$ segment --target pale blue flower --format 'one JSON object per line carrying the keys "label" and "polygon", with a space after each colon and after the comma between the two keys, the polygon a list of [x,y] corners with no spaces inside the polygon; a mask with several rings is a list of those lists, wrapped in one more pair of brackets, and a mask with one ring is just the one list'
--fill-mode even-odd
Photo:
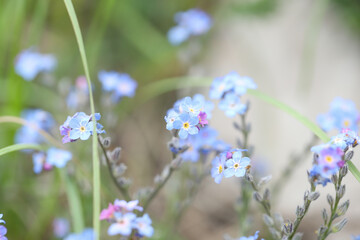
{"label": "pale blue flower", "polygon": [[244,236],[239,238],[238,240],[257,240],[258,238],[259,231],[256,231],[256,232],[253,236],[245,237]]}
{"label": "pale blue flower", "polygon": [[183,12],[178,12],[175,16],[175,22],[177,22],[179,26],[180,26],[188,30],[191,35],[201,35],[207,32],[208,32],[212,25],[212,21],[210,16],[205,12],[199,9],[190,9],[190,10]]}
{"label": "pale blue flower", "polygon": [[240,97],[235,94],[230,92],[225,95],[224,99],[221,100],[219,104],[219,108],[225,112],[225,115],[232,118],[239,114],[243,114],[246,112],[247,108],[245,104],[241,103],[240,98]]}
{"label": "pale blue flower", "polygon": [[225,161],[227,160],[226,156],[227,155],[223,153],[213,159],[212,164],[211,175],[214,179],[215,183],[219,184],[221,181],[224,175],[225,165]]}
{"label": "pale blue flower", "polygon": [[70,228],[70,224],[68,220],[64,218],[55,218],[53,222],[53,230],[55,237],[60,238],[61,238],[65,237],[68,233]]}
{"label": "pale blue flower", "polygon": [[6,222],[2,219],[3,215],[4,214],[0,214],[0,224],[5,224]]}
{"label": "pale blue flower", "polygon": [[80,138],[82,140],[87,140],[90,136],[93,129],[93,122],[89,122],[86,120],[79,120],[76,118],[72,118],[69,124],[70,128],[71,128],[70,133],[70,139],[72,140],[76,140]]}
{"label": "pale blue flower", "polygon": [[183,139],[187,138],[188,134],[193,135],[197,134],[199,131],[199,130],[196,125],[200,122],[199,121],[198,117],[191,117],[188,113],[184,113],[179,116],[179,120],[176,120],[173,124],[174,129],[179,129],[179,136],[182,140]]}
{"label": "pale blue flower", "polygon": [[91,228],[86,228],[83,232],[79,233],[73,233],[67,236],[64,240],[91,240],[95,239],[95,233],[93,229]]}
{"label": "pale blue flower", "polygon": [[167,124],[166,125],[166,129],[170,131],[174,128],[173,125],[173,124],[177,119],[178,121],[179,115],[180,114],[173,109],[170,109],[167,114],[168,115],[164,117],[164,118]]}
{"label": "pale blue flower", "polygon": [[199,101],[193,100],[192,101],[191,97],[185,97],[183,101],[182,101],[180,105],[180,109],[181,109],[186,112],[190,114],[189,115],[193,117],[196,116],[196,118],[199,114],[202,107],[203,107]]}
{"label": "pale blue flower", "polygon": [[168,39],[171,44],[176,46],[182,43],[187,40],[190,36],[190,31],[185,28],[181,26],[174,26],[168,31],[167,36]]}
{"label": "pale blue flower", "polygon": [[226,74],[224,77],[219,77],[214,79],[210,87],[209,96],[212,99],[221,99],[224,95],[227,92],[233,89],[234,85],[234,82],[229,80],[231,80],[231,78],[228,78]]}
{"label": "pale blue flower", "polygon": [[59,168],[62,168],[66,166],[67,162],[71,160],[72,159],[72,155],[71,152],[64,150],[59,149],[52,147],[53,148],[49,148],[47,152],[47,157],[46,159],[47,163],[53,166],[55,166]]}
{"label": "pale blue flower", "polygon": [[33,163],[33,171],[37,174],[38,174],[43,171],[44,164],[46,160],[46,154],[43,152],[37,152],[39,153],[35,153],[32,155]]}
{"label": "pale blue flower", "polygon": [[133,225],[134,228],[137,229],[139,235],[141,236],[150,237],[153,235],[154,231],[153,227],[151,225],[152,221],[148,215],[149,214],[144,214],[143,216],[135,219]]}
{"label": "pale blue flower", "polygon": [[2,225],[0,225],[0,240],[7,240],[9,239],[5,236],[7,232],[7,231],[6,227]]}
{"label": "pale blue flower", "polygon": [[114,213],[115,220],[116,222],[111,224],[109,228],[108,229],[108,234],[111,236],[119,234],[124,236],[128,236],[131,234],[132,230],[133,222],[136,218],[136,215],[133,213],[128,213],[124,214],[117,212]]}
{"label": "pale blue flower", "polygon": [[247,157],[242,157],[242,155],[241,151],[236,151],[236,152],[232,154],[232,158],[231,158],[226,161],[226,165],[227,169],[224,172],[224,176],[227,178],[234,176],[238,177],[242,177],[244,176],[246,172],[246,168],[250,165],[250,159]]}
{"label": "pale blue flower", "polygon": [[201,94],[195,94],[193,97],[193,101],[195,101],[199,102],[201,106],[200,110],[201,112],[205,112],[207,116],[207,119],[211,119],[212,115],[212,111],[214,108],[214,103],[211,101],[207,101],[203,95]]}
{"label": "pale blue flower", "polygon": [[37,52],[32,49],[29,49],[22,51],[17,57],[15,64],[15,72],[22,77],[27,81],[32,81],[39,73],[44,72],[51,72],[56,66],[57,62],[54,56],[49,54],[41,54]]}

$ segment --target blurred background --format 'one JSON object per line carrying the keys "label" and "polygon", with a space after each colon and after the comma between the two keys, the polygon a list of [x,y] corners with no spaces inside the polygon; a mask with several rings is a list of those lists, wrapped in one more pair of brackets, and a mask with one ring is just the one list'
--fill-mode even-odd
{"label": "blurred background", "polygon": [[[146,88],[156,81],[179,76],[218,77],[233,71],[252,77],[260,90],[288,104],[313,121],[318,114],[328,111],[330,102],[337,96],[353,100],[359,108],[360,70],[360,2],[356,0],[209,0],[205,1],[183,0],[162,1],[126,0],[76,0],[74,4],[83,34],[93,83],[96,111],[102,114],[101,122],[112,139],[112,147],[122,146],[122,161],[128,165],[127,177],[132,177],[131,193],[139,188],[153,185],[153,179],[172,158],[166,145],[172,136],[165,128],[164,115],[176,100],[199,92],[208,97],[208,88],[190,88],[159,94],[144,102]],[[23,109],[40,108],[51,113],[59,126],[71,115],[78,111],[90,112],[88,103],[75,107],[68,107],[66,99],[77,77],[83,75],[83,69],[73,30],[63,1],[31,0],[0,0],[0,115],[20,116]],[[70,218],[66,196],[58,175],[52,171],[37,175],[33,173],[31,155],[20,152],[0,157],[0,210],[6,217],[9,239],[53,239],[52,220],[57,217]],[[148,209],[157,232],[152,239],[222,239],[224,234],[240,238],[234,204],[239,195],[237,180],[227,179],[217,186],[211,178],[206,178],[201,184],[196,195],[178,221],[171,223],[173,209],[187,197],[179,198],[179,190],[185,185],[184,178],[190,168],[187,163],[173,178]],[[255,157],[266,174],[272,174],[274,184],[293,153],[299,153],[312,138],[310,131],[286,114],[249,95],[251,106],[248,119],[252,125],[250,143],[255,146]],[[197,7],[212,15],[214,25],[207,34],[192,38],[178,46],[172,46],[167,39],[167,32],[174,24],[174,13]],[[91,226],[92,206],[90,140],[66,146],[78,160],[67,167],[80,190],[87,227]],[[308,188],[306,169],[310,169],[312,157],[309,152],[281,190],[273,208],[287,219],[294,219],[296,206],[302,203],[303,192]],[[54,73],[28,82],[15,73],[14,64],[19,53],[31,47],[57,57],[58,65]],[[135,98],[124,98],[120,103],[110,104],[107,94],[102,92],[97,74],[100,70],[126,72],[139,83]],[[355,204],[360,201],[359,184],[350,173],[345,180],[348,190],[345,197],[350,200],[349,222],[341,233],[331,235],[328,239],[348,239],[359,234],[360,209]],[[321,210],[325,205],[327,192],[334,194],[332,188],[321,189],[321,199],[314,203],[300,228],[305,234],[303,239],[315,239],[314,231],[321,225]],[[233,120],[226,117],[222,111],[215,109],[210,125],[219,131],[219,138],[235,146],[237,137],[232,128]],[[120,196],[103,165],[102,170],[102,208]],[[14,136],[20,125],[4,123],[0,126],[0,147],[14,144]],[[264,238],[267,233],[262,224],[259,206],[252,202],[251,207],[254,216],[252,233],[259,229]],[[103,222],[104,239],[117,239],[106,236],[107,223]],[[56,127],[51,134],[60,141],[60,136]],[[355,150],[355,160],[360,153]]]}

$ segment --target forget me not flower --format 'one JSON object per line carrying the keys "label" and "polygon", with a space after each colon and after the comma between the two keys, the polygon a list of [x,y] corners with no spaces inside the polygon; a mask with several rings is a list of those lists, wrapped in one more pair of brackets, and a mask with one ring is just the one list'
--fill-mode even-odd
{"label": "forget me not flower", "polygon": [[139,235],[143,236],[150,237],[153,235],[154,231],[153,227],[151,225],[152,221],[148,215],[149,214],[144,214],[143,216],[135,219],[134,224],[134,228],[138,230]]}
{"label": "forget me not flower", "polygon": [[63,218],[55,218],[53,222],[53,229],[55,237],[59,238],[63,238],[64,237],[68,234],[70,227],[69,221],[67,219]]}
{"label": "forget me not flower", "polygon": [[246,105],[241,103],[240,99],[236,94],[232,93],[229,93],[225,95],[224,99],[221,100],[219,104],[219,108],[224,111],[225,111],[226,116],[231,117],[231,118],[236,116],[238,114],[243,114],[245,113],[247,109]]}
{"label": "forget me not flower", "polygon": [[32,81],[39,73],[44,72],[51,72],[56,66],[57,62],[54,56],[49,54],[41,54],[37,52],[32,49],[28,49],[23,51],[17,56],[17,58],[15,64],[15,69],[16,73],[22,77],[27,81]]}
{"label": "forget me not flower", "polygon": [[186,113],[184,113],[180,115],[178,120],[176,120],[173,124],[174,129],[180,129],[179,133],[179,137],[182,139],[184,139],[189,135],[187,134],[193,135],[198,133],[200,131],[199,130],[196,125],[200,122],[199,121],[198,117],[193,117]]}
{"label": "forget me not flower", "polygon": [[234,176],[238,177],[242,177],[244,176],[246,172],[246,168],[250,165],[250,159],[247,157],[242,157],[242,155],[241,151],[236,151],[236,152],[232,154],[232,158],[231,158],[226,161],[226,165],[227,169],[224,172],[224,176],[227,178]]}
{"label": "forget me not flower", "polygon": [[83,232],[79,233],[73,233],[67,236],[64,240],[93,240],[95,237],[95,233],[93,229],[91,228],[86,228]]}
{"label": "forget me not flower", "polygon": [[245,237],[244,236],[239,238],[238,240],[257,240],[258,238],[259,231],[256,231],[256,232],[253,236]]}
{"label": "forget me not flower", "polygon": [[0,240],[7,240],[9,239],[5,236],[7,232],[7,231],[6,227],[2,225],[0,225]]}
{"label": "forget me not flower", "polygon": [[123,214],[119,212],[115,212],[114,215],[116,222],[110,225],[109,229],[108,230],[108,234],[112,236],[115,235],[119,234],[124,236],[128,236],[131,234],[133,225],[132,225],[134,220],[136,219],[136,215],[133,213],[129,213]]}
{"label": "forget me not flower", "polygon": [[226,156],[227,155],[223,153],[213,159],[212,164],[211,175],[214,179],[215,183],[219,184],[221,181],[224,175],[225,163],[227,159]]}

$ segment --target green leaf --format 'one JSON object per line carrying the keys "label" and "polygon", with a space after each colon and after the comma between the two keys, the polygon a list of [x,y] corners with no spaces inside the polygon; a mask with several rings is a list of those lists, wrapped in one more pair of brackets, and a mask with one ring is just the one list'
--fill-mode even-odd
{"label": "green leaf", "polygon": [[356,167],[351,161],[347,161],[347,164],[350,171],[356,179],[360,182],[360,173],[358,169]]}
{"label": "green leaf", "polygon": [[44,148],[39,145],[35,144],[13,144],[15,145],[8,146],[0,149],[0,156],[4,155],[11,152],[23,150],[29,149],[38,150],[40,151]]}

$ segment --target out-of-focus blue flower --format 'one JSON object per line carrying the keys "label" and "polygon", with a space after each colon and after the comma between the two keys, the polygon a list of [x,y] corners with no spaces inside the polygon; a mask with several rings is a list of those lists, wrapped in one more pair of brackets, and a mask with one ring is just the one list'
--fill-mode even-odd
{"label": "out-of-focus blue flower", "polygon": [[211,175],[214,179],[215,183],[219,184],[221,181],[224,175],[225,165],[225,161],[227,160],[226,156],[227,155],[223,153],[213,159],[212,164]]}
{"label": "out-of-focus blue flower", "polygon": [[23,51],[17,56],[15,64],[15,69],[16,73],[22,77],[27,81],[32,81],[39,73],[44,72],[51,72],[56,66],[57,62],[54,56],[49,54],[41,54],[37,52],[32,49],[28,49]]}
{"label": "out-of-focus blue flower", "polygon": [[53,166],[55,166],[59,168],[62,168],[66,166],[67,162],[71,160],[72,159],[72,155],[71,152],[59,149],[52,147],[53,148],[49,148],[47,152],[47,160],[46,158],[47,163]]}
{"label": "out-of-focus blue flower", "polygon": [[193,116],[198,116],[202,107],[201,103],[198,101],[192,100],[191,97],[186,97],[181,103],[180,108],[184,111],[188,113],[189,113],[190,116],[195,117]]}
{"label": "out-of-focus blue flower", "polygon": [[135,219],[134,222],[133,226],[136,230],[137,229],[139,235],[142,236],[150,237],[153,235],[154,231],[153,227],[151,225],[152,221],[148,215],[149,214],[144,214],[143,216]]}
{"label": "out-of-focus blue flower", "polygon": [[179,45],[183,42],[187,40],[190,36],[190,32],[185,28],[181,26],[174,26],[168,31],[167,35],[169,42],[173,45]]}
{"label": "out-of-focus blue flower", "polygon": [[330,106],[330,110],[327,114],[322,114],[317,117],[317,121],[321,128],[325,131],[329,131],[335,128],[340,131],[343,129],[349,129],[356,132],[358,131],[358,125],[360,118],[360,114],[356,108],[355,103],[350,100],[343,99],[338,97],[331,102]]}
{"label": "out-of-focus blue flower", "polygon": [[81,76],[77,78],[76,81],[75,87],[72,87],[68,95],[66,100],[68,108],[72,109],[76,109],[78,107],[87,103],[88,101],[88,94],[89,92],[86,78],[85,76]]}
{"label": "out-of-focus blue flower", "polygon": [[104,71],[100,71],[98,75],[99,79],[102,84],[104,91],[111,92],[112,92],[112,98],[114,102],[120,101],[119,100],[123,97],[134,97],[137,86],[137,82],[131,78],[128,74],[124,73],[120,73],[113,71],[108,72]]}
{"label": "out-of-focus blue flower", "polygon": [[33,154],[33,171],[37,174],[38,174],[43,170],[51,170],[53,166],[60,168],[61,168],[65,167],[67,162],[71,160],[72,156],[71,152],[70,152],[52,147],[48,149],[47,153],[42,152],[38,152]]}
{"label": "out-of-focus blue flower", "polygon": [[214,79],[212,83],[210,88],[209,95],[211,99],[221,99],[224,95],[227,92],[233,89],[234,87],[234,82],[233,82],[230,77],[229,79],[226,74],[224,77],[219,77]]}
{"label": "out-of-focus blue flower", "polygon": [[16,133],[15,138],[15,143],[43,143],[45,140],[42,135],[39,134],[38,129],[40,129],[49,132],[53,126],[54,128],[55,122],[51,114],[43,110],[39,109],[29,109],[22,111],[21,116],[29,125],[22,126]]}
{"label": "out-of-focus blue flower", "polygon": [[356,236],[352,236],[353,240],[360,240],[360,235]]}
{"label": "out-of-focus blue flower", "polygon": [[133,225],[133,221],[136,219],[136,215],[133,213],[129,213],[123,214],[119,212],[115,212],[114,215],[116,222],[110,225],[110,226],[108,229],[108,234],[112,236],[115,235],[119,234],[124,236],[128,236],[131,234]]}
{"label": "out-of-focus blue flower", "polygon": [[237,95],[241,96],[245,94],[246,93],[248,89],[256,89],[257,87],[257,86],[251,78],[247,76],[241,76],[236,72],[232,72],[227,75],[227,76],[229,79],[229,81],[232,81],[234,85],[234,91]]}
{"label": "out-of-focus blue flower", "polygon": [[173,126],[173,122],[174,124],[175,120],[178,120],[179,115],[180,114],[173,109],[170,109],[167,114],[167,116],[165,116],[165,120],[167,124],[166,125],[166,129],[170,131],[174,128]]}
{"label": "out-of-focus blue flower", "polygon": [[218,152],[223,152],[231,149],[231,146],[227,143],[222,140],[216,140],[213,144],[212,146],[213,150],[217,151]]}
{"label": "out-of-focus blue flower", "polygon": [[0,224],[5,224],[6,222],[2,219],[3,215],[4,214],[0,214]]}
{"label": "out-of-focus blue flower", "polygon": [[7,232],[7,230],[5,226],[1,225],[0,226],[0,240],[8,240],[6,236],[5,236]]}
{"label": "out-of-focus blue flower", "polygon": [[53,230],[55,237],[59,238],[63,238],[64,237],[69,233],[70,225],[68,220],[64,218],[55,218],[53,221]]}
{"label": "out-of-focus blue flower", "polygon": [[177,24],[177,26],[171,28],[168,33],[168,39],[170,43],[174,45],[178,45],[187,40],[190,36],[194,35],[195,36],[204,34],[209,31],[212,25],[212,21],[210,16],[202,10],[198,9],[191,9],[184,12],[179,12],[175,15],[174,19]]}
{"label": "out-of-focus blue flower", "polygon": [[257,240],[258,238],[259,231],[255,231],[257,232],[252,236],[246,237],[244,236],[239,238],[238,240]]}
{"label": "out-of-focus blue flower", "polygon": [[196,125],[200,122],[199,121],[198,117],[193,117],[188,114],[188,113],[184,113],[180,115],[178,120],[176,120],[173,124],[174,129],[179,129],[179,136],[182,140],[183,139],[187,138],[188,134],[193,135],[198,133],[200,131],[199,130]]}
{"label": "out-of-focus blue flower", "polygon": [[203,95],[201,94],[195,94],[193,97],[193,101],[199,102],[201,107],[200,110],[201,112],[205,112],[207,116],[207,119],[211,119],[212,115],[212,111],[214,108],[214,103],[211,101],[207,101]]}
{"label": "out-of-focus blue flower", "polygon": [[116,199],[114,202],[115,209],[118,211],[121,211],[122,213],[131,212],[135,210],[142,211],[143,211],[143,208],[140,206],[138,206],[139,202],[139,200],[134,200],[127,202],[124,200],[120,200]]}
{"label": "out-of-focus blue flower", "polygon": [[93,240],[95,237],[95,233],[93,229],[91,228],[86,228],[83,232],[79,233],[73,233],[67,236],[64,240]]}
{"label": "out-of-focus blue flower", "polygon": [[231,118],[236,116],[237,114],[241,114],[240,115],[245,113],[247,109],[246,105],[241,103],[239,96],[233,93],[227,93],[224,98],[224,99],[221,100],[219,104],[219,108],[225,112],[226,116],[231,117]]}
{"label": "out-of-focus blue flower", "polygon": [[250,165],[250,159],[247,157],[242,157],[242,155],[241,151],[237,151],[232,154],[232,158],[231,158],[226,161],[226,165],[227,169],[224,172],[224,176],[227,178],[234,176],[238,177],[242,177],[244,176],[246,172],[246,168]]}
{"label": "out-of-focus blue flower", "polygon": [[324,177],[319,173],[322,171],[321,167],[317,165],[313,165],[312,169],[309,172],[309,178],[310,176],[315,184],[315,185],[320,184],[324,186],[324,188],[327,184],[328,183],[332,181],[329,178],[325,177]]}

